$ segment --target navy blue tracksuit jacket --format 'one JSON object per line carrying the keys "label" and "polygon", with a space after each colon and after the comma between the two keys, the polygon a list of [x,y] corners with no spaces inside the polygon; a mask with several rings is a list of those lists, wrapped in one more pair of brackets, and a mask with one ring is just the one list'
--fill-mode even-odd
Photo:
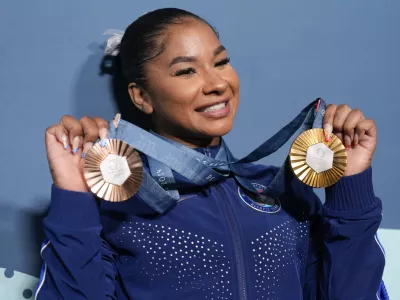
{"label": "navy blue tracksuit jacket", "polygon": [[[41,251],[44,262],[40,280],[36,293],[36,300],[77,299],[104,300],[118,299],[151,300],[166,299],[301,300],[327,299],[334,300],[361,300],[384,299],[385,291],[381,282],[385,261],[383,249],[376,235],[381,219],[382,202],[374,194],[372,183],[372,168],[360,174],[343,178],[335,185],[326,190],[326,201],[323,205],[311,189],[292,177],[286,184],[286,192],[278,199],[269,199],[265,205],[242,190],[232,177],[205,187],[196,187],[178,174],[174,177],[180,185],[181,199],[175,207],[162,216],[151,210],[137,195],[122,203],[99,202],[92,194],[66,191],[53,186],[50,210],[44,222],[46,238]],[[278,168],[247,164],[248,177],[258,190],[266,187],[277,172]],[[206,155],[215,155],[219,147],[197,149]]]}

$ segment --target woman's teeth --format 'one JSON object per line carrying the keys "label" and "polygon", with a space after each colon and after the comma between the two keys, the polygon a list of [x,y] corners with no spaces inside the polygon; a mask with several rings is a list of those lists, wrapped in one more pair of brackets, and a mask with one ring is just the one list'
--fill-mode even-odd
{"label": "woman's teeth", "polygon": [[215,111],[221,109],[226,106],[226,102],[222,102],[206,108],[203,110],[201,111],[206,112],[210,112]]}

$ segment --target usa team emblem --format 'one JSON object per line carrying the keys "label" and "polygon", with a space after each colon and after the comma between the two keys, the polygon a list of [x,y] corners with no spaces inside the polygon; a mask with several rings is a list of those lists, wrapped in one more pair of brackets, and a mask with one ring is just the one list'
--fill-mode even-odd
{"label": "usa team emblem", "polygon": [[[264,195],[256,195],[254,196],[254,200],[250,198],[250,196],[243,190],[239,187],[238,188],[238,192],[239,196],[241,199],[243,201],[249,206],[254,209],[261,212],[268,213],[275,213],[279,212],[281,208],[281,204],[278,198],[274,198],[268,197]],[[266,187],[260,184],[256,183],[252,183],[252,184],[257,191],[260,192],[265,191]]]}

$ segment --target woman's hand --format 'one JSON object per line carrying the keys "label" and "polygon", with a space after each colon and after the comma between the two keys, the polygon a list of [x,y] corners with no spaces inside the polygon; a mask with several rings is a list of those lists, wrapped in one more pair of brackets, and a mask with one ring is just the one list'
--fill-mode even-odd
{"label": "woman's hand", "polygon": [[346,147],[347,155],[347,166],[344,176],[354,175],[362,172],[370,166],[376,148],[377,136],[377,131],[375,122],[370,119],[366,119],[361,111],[357,109],[352,109],[348,106],[343,104],[338,106],[332,104],[327,106],[325,113],[323,126],[325,133],[325,140],[330,141],[332,132],[339,137]]}
{"label": "woman's hand", "polygon": [[59,188],[72,191],[83,192],[88,191],[83,174],[83,169],[85,157],[88,152],[92,147],[94,142],[99,138],[105,140],[108,134],[108,123],[105,119],[85,117],[79,120],[67,115],[62,117],[60,123],[47,128],[45,135],[45,141],[48,161],[53,181]]}

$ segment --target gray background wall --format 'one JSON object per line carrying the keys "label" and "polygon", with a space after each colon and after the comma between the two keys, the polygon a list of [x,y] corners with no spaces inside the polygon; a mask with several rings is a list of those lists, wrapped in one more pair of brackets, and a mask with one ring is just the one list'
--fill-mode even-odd
{"label": "gray background wall", "polygon": [[[188,9],[207,19],[218,29],[241,79],[242,100],[234,129],[226,138],[236,156],[244,155],[284,125],[310,101],[320,96],[330,103],[345,103],[363,110],[365,115],[376,120],[379,128],[379,142],[373,165],[376,194],[384,201],[384,218],[380,235],[387,252],[386,280],[392,299],[400,299],[399,277],[400,259],[394,255],[400,251],[400,229],[398,192],[399,182],[399,127],[400,57],[400,2],[394,0],[378,1],[367,0],[307,1],[286,0],[274,1],[199,1],[158,0],[138,1],[73,0],[60,2],[56,1],[3,0],[0,4],[0,120],[1,124],[0,171],[0,299],[33,299],[31,290],[37,280],[40,265],[39,248],[42,239],[41,220],[48,204],[51,181],[46,162],[44,143],[44,130],[64,114],[71,114],[77,117],[95,115],[110,119],[116,113],[109,87],[109,78],[98,76],[105,38],[102,34],[108,28],[124,29],[128,24],[143,13],[157,8],[170,6]],[[274,164],[281,164],[288,150],[288,146],[264,161]]]}

